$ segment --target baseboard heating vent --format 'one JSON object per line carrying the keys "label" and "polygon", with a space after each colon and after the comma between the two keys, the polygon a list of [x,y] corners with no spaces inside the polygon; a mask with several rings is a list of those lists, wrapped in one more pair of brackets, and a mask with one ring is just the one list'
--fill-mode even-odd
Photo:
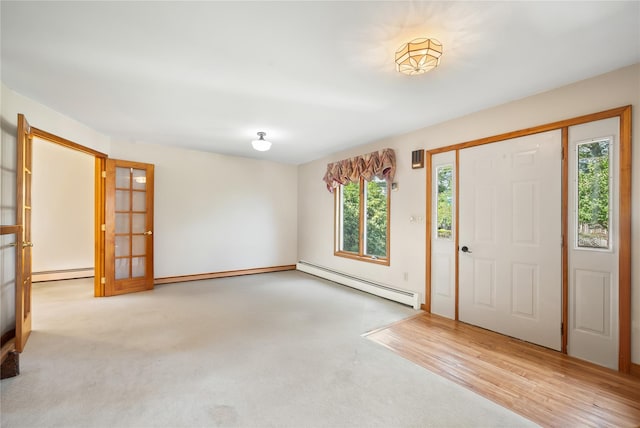
{"label": "baseboard heating vent", "polygon": [[316,276],[369,293],[413,307],[415,309],[420,309],[420,298],[419,293],[399,289],[348,274],[340,272],[324,267],[316,265],[303,261],[299,261],[296,266],[297,270]]}
{"label": "baseboard heating vent", "polygon": [[62,280],[72,279],[87,278],[94,276],[94,268],[78,268],[74,269],[70,269],[50,271],[32,272],[32,282],[40,282]]}

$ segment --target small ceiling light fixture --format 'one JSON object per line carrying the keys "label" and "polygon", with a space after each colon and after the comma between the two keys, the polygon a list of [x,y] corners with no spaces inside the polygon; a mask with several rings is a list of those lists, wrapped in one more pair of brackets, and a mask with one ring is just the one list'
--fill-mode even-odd
{"label": "small ceiling light fixture", "polygon": [[268,151],[271,147],[272,143],[264,139],[267,133],[263,132],[258,132],[257,134],[259,138],[258,140],[253,140],[251,143],[254,149],[258,151]]}
{"label": "small ceiling light fixture", "polygon": [[395,53],[396,70],[407,75],[417,75],[425,73],[438,66],[443,50],[442,45],[437,39],[419,38],[401,46]]}

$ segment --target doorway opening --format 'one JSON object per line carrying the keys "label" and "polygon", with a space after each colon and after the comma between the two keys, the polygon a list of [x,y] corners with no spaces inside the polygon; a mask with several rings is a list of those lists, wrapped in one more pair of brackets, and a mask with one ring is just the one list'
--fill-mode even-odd
{"label": "doorway opening", "polygon": [[39,138],[33,138],[33,154],[32,169],[38,173],[32,175],[32,214],[31,223],[34,246],[32,252],[32,282],[40,282],[93,277],[95,269],[95,249],[94,224],[95,212],[94,193],[95,157]]}
{"label": "doorway opening", "polygon": [[[74,255],[84,266],[74,266],[67,269],[47,269],[49,277],[64,279],[65,275],[76,277],[84,271],[84,276],[94,276],[94,297],[104,297],[104,282],[100,279],[104,277],[104,253],[105,245],[102,230],[104,222],[104,204],[105,192],[102,174],[108,155],[31,126],[31,135],[37,144],[43,144],[38,148],[43,149],[47,152],[36,154],[36,161],[38,161],[39,154],[57,156],[58,161],[68,162],[67,166],[80,167],[84,175],[79,179],[88,179],[91,169],[87,164],[86,156],[93,157],[93,189],[90,193],[94,196],[80,195],[73,195],[74,190],[78,191],[87,190],[87,183],[77,183],[72,190],[57,189],[55,196],[60,196],[64,193],[68,196],[67,201],[77,205],[73,198],[82,196],[82,205],[86,202],[93,203],[93,210],[85,207],[83,212],[70,212],[65,222],[72,218],[86,226],[92,222],[93,240],[89,240],[85,237],[78,237],[70,242],[49,242],[42,255],[51,254],[54,250],[50,246],[61,245],[65,248],[61,252]],[[88,244],[93,246],[93,262],[91,267],[85,265],[88,263],[87,257],[80,255],[81,248],[87,248]],[[33,223],[29,226],[37,228],[42,226],[42,218],[38,212],[35,218],[39,223]],[[34,165],[33,177],[37,175],[35,168],[44,166],[41,162]],[[93,212],[93,220],[86,219],[89,212]],[[51,237],[56,241],[60,241],[60,234]],[[64,168],[64,165],[54,165],[53,168]],[[53,143],[53,146],[46,147],[45,143]],[[66,201],[57,201],[59,205]],[[37,279],[48,277],[43,276]]]}

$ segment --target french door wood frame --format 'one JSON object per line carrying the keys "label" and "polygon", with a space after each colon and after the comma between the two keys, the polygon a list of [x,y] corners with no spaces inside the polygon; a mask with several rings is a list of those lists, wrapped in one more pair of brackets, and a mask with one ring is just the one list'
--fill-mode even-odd
{"label": "french door wood frame", "polygon": [[105,210],[105,257],[106,279],[103,296],[110,296],[154,289],[153,239],[154,165],[140,162],[112,159],[107,159],[106,166],[105,195],[106,199]]}
{"label": "french door wood frame", "polygon": [[32,137],[37,138],[77,151],[93,156],[95,159],[95,197],[94,222],[95,244],[94,257],[95,261],[94,294],[95,297],[104,297],[104,283],[102,279],[105,277],[105,244],[104,233],[101,228],[105,221],[105,184],[103,176],[105,169],[107,155],[100,152],[76,143],[32,126],[31,131]]}
{"label": "french door wood frame", "polygon": [[[619,258],[619,280],[618,284],[619,296],[618,306],[619,310],[619,336],[618,371],[629,374],[631,369],[631,191],[632,143],[631,139],[632,105],[621,107],[538,126],[425,151],[427,170],[426,179],[426,270],[425,303],[422,309],[431,313],[431,260],[432,182],[432,156],[441,152],[456,151],[456,166],[455,170],[456,198],[458,198],[458,152],[463,149],[554,130],[562,130],[562,195],[561,210],[562,214],[561,225],[563,238],[562,247],[562,322],[565,327],[562,332],[562,353],[567,353],[568,328],[568,299],[569,295],[568,272],[568,195],[568,129],[572,126],[615,117],[619,118],[620,146],[619,172],[620,176],[619,189],[620,197],[619,208],[619,235],[629,239],[620,239]],[[459,252],[455,251],[455,319],[458,320],[458,262]],[[455,204],[455,247],[458,248],[458,203]]]}

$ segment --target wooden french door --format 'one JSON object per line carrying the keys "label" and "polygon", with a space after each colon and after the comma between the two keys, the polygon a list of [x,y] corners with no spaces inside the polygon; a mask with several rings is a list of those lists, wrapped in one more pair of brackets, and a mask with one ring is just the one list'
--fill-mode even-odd
{"label": "wooden french door", "polygon": [[18,248],[18,253],[16,259],[16,292],[15,296],[16,338],[16,350],[22,353],[31,332],[32,324],[31,308],[32,304],[32,264],[31,219],[31,203],[32,143],[33,139],[30,126],[24,115],[18,114],[17,151],[17,161],[16,224],[22,226],[22,235],[17,237],[16,244]]}
{"label": "wooden french door", "polygon": [[105,296],[110,296],[153,289],[153,209],[154,165],[121,160],[107,159],[106,164],[105,242],[106,275],[105,280]]}

